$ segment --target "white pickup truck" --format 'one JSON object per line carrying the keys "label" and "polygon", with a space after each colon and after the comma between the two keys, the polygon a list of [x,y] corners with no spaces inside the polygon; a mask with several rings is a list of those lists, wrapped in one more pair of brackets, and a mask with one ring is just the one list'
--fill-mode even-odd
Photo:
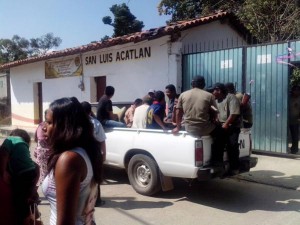
{"label": "white pickup truck", "polygon": [[[172,131],[165,132],[159,130],[122,128],[114,128],[106,130],[107,140],[106,139],[107,152],[105,165],[111,166],[119,168],[123,168],[127,171],[130,182],[135,191],[144,195],[153,195],[161,190],[169,190],[173,188],[172,178],[196,179],[203,181],[218,177],[223,177],[229,167],[226,152],[224,154],[224,167],[214,167],[210,166],[211,150],[212,139],[208,136],[197,138],[190,135],[186,132],[182,131],[175,135],[170,132]],[[247,172],[257,164],[257,158],[251,156],[251,135],[249,130],[242,130],[239,137],[240,151],[240,173]]]}

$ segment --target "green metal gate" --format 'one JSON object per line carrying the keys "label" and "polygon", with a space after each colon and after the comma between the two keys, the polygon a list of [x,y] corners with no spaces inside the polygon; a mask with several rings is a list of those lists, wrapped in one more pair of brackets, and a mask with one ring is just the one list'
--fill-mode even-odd
{"label": "green metal gate", "polygon": [[247,55],[246,66],[246,92],[251,93],[251,99],[253,114],[253,118],[254,124],[252,129],[253,145],[253,149],[272,152],[285,153],[287,152],[288,139],[287,141],[288,133],[287,127],[288,116],[287,112],[288,106],[288,82],[289,78],[288,71],[288,65],[277,62],[278,55],[279,56],[287,53],[288,43],[283,44],[275,44],[252,47],[248,47],[245,54]]}
{"label": "green metal gate", "polygon": [[184,55],[183,58],[183,89],[187,91],[190,87],[192,77],[197,75],[201,75],[205,77],[206,83],[206,87],[212,86],[214,83],[219,82],[225,83],[226,82],[234,82],[238,90],[241,90],[242,86],[242,48],[237,48],[235,49],[223,50]]}
{"label": "green metal gate", "polygon": [[[183,91],[190,89],[191,78],[197,75],[203,75],[206,80],[206,87],[212,86],[215,82],[234,82],[238,91],[250,93],[253,112],[254,125],[252,129],[253,149],[270,152],[281,153],[287,153],[288,149],[288,103],[289,81],[289,72],[293,63],[300,60],[300,53],[296,54],[300,49],[300,40],[295,42],[270,44],[229,49],[208,52],[204,52],[188,54],[183,54]],[[291,55],[291,53],[291,47],[293,51]]]}

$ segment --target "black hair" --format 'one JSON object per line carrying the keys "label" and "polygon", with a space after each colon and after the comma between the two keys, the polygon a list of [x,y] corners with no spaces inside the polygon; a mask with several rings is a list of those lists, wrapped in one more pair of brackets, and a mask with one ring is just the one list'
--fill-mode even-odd
{"label": "black hair", "polygon": [[230,82],[229,82],[225,84],[225,88],[226,88],[228,93],[233,93],[234,94],[236,92],[234,84]]}
{"label": "black hair", "polygon": [[53,121],[53,130],[49,138],[49,145],[51,150],[51,154],[48,163],[48,171],[54,168],[59,157],[63,152],[79,147],[83,148],[87,153],[91,161],[95,181],[100,184],[102,179],[102,163],[101,146],[99,142],[95,139],[94,134],[94,129],[92,124],[88,116],[85,112],[79,101],[74,97],[69,98],[64,98],[58,99],[52,102],[49,107],[49,110],[52,111]]}
{"label": "black hair", "polygon": [[194,87],[202,89],[204,88],[206,84],[205,83],[205,79],[204,77],[199,75],[200,76],[197,76],[193,77],[191,84],[194,89]]}
{"label": "black hair", "polygon": [[164,92],[160,91],[156,91],[154,95],[154,100],[159,101],[159,102],[165,98],[165,96]]}
{"label": "black hair", "polygon": [[153,99],[148,95],[146,95],[145,97],[144,95],[142,102],[143,100],[143,104],[146,104],[151,105],[153,103]]}
{"label": "black hair", "polygon": [[166,86],[165,89],[167,89],[171,91],[171,92],[175,92],[176,94],[176,89],[174,85],[172,84],[170,84]]}
{"label": "black hair", "polygon": [[107,86],[105,89],[105,95],[109,96],[109,97],[113,96],[115,91],[114,87],[111,86]]}
{"label": "black hair", "polygon": [[22,129],[17,129],[19,128],[12,130],[10,134],[8,135],[11,136],[17,136],[22,138],[24,142],[26,142],[29,146],[31,141],[31,140],[30,136],[27,131],[26,131]]}
{"label": "black hair", "polygon": [[83,101],[82,103],[81,101],[81,106],[82,106],[85,112],[85,113],[89,115],[91,112],[91,104],[89,102],[85,101]]}
{"label": "black hair", "polygon": [[138,106],[142,104],[143,102],[143,100],[139,98],[135,99],[135,100],[133,104]]}
{"label": "black hair", "polygon": [[215,83],[213,87],[214,91],[216,89],[220,89],[221,92],[225,97],[227,94],[228,93],[226,88],[224,84],[222,83]]}

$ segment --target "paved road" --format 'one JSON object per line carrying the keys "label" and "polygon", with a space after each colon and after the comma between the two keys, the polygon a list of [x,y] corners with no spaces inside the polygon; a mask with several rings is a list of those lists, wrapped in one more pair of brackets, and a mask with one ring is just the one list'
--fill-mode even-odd
{"label": "paved road", "polygon": [[[102,195],[106,203],[103,207],[96,208],[95,212],[97,225],[141,225],[163,225],[167,224],[178,225],[186,224],[191,225],[207,224],[212,225],[257,225],[269,224],[276,225],[300,225],[300,192],[298,191],[275,187],[233,179],[216,180],[211,182],[197,183],[190,185],[182,180],[176,180],[174,191],[162,193],[154,197],[148,197],[137,194],[130,186],[126,175],[123,171],[117,170],[111,170],[107,173],[105,182],[102,186]],[[49,218],[49,206],[46,200],[42,202],[41,208],[45,224],[48,224]]]}

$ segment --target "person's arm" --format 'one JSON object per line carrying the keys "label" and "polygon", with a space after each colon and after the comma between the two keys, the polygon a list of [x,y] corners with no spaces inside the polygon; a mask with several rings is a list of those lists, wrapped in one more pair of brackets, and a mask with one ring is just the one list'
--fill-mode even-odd
{"label": "person's arm", "polygon": [[181,108],[177,108],[176,111],[176,127],[171,131],[175,134],[178,133],[181,128],[182,119],[183,113],[183,109]]}
{"label": "person's arm", "polygon": [[172,124],[176,125],[176,119],[177,109],[176,111],[177,108],[176,107],[178,103],[178,99],[176,98],[175,98],[173,110],[172,116],[171,120]]}
{"label": "person's arm", "polygon": [[109,118],[110,120],[114,120],[118,121],[118,115],[113,113],[113,111],[109,111],[108,114],[109,114]]}
{"label": "person's arm", "polygon": [[103,163],[106,159],[106,143],[107,142],[103,141],[101,143],[100,141],[101,147],[101,152],[103,159]]}
{"label": "person's arm", "polygon": [[9,162],[9,153],[3,148],[5,147],[0,147],[0,176],[5,183],[10,183],[10,176],[7,170],[7,166]]}
{"label": "person's arm", "polygon": [[57,198],[57,225],[74,225],[78,208],[78,203],[80,186],[80,182],[84,180],[87,174],[87,167],[85,162],[83,158],[77,153],[71,151],[67,151],[62,154],[59,158],[56,164],[55,171],[56,192]]}
{"label": "person's arm", "polygon": [[221,126],[225,129],[229,128],[230,125],[239,117],[240,113],[240,105],[239,101],[236,97],[235,95],[232,95],[230,99],[228,101],[229,115],[225,123]]}
{"label": "person's arm", "polygon": [[230,114],[230,115],[226,121],[222,126],[224,129],[230,128],[229,127],[235,120],[239,115],[234,114]]}
{"label": "person's arm", "polygon": [[166,130],[166,126],[165,128],[164,124],[158,115],[154,114],[153,113],[153,118],[157,124],[159,124],[160,127],[164,130]]}

